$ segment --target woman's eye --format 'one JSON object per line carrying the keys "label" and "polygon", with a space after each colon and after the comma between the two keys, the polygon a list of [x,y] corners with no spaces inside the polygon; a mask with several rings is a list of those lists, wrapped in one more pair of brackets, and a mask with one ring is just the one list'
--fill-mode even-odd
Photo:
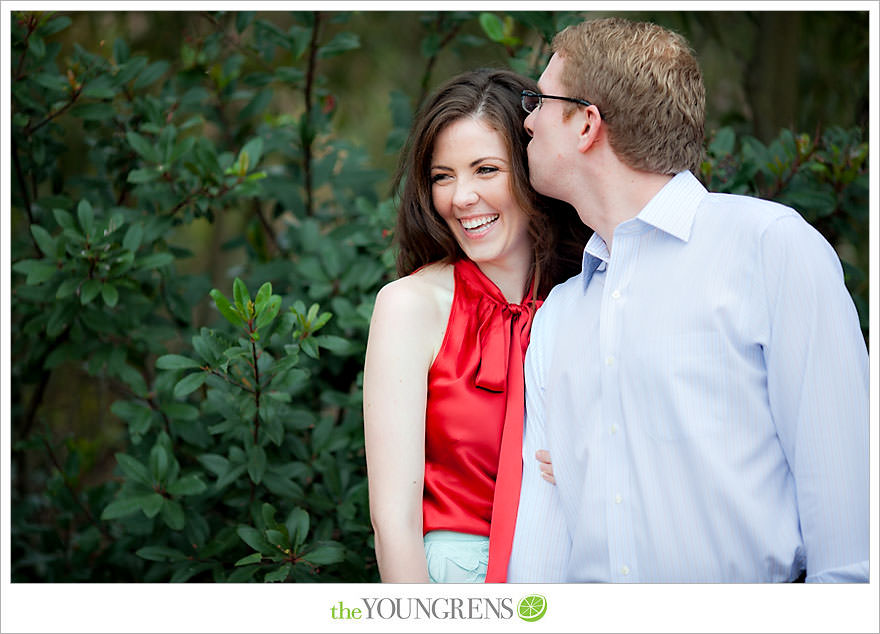
{"label": "woman's eye", "polygon": [[488,174],[493,173],[498,171],[498,167],[491,166],[485,165],[487,166],[480,166],[477,170],[477,174]]}
{"label": "woman's eye", "polygon": [[431,183],[436,183],[449,177],[448,176],[448,175],[444,173],[438,173],[431,176]]}

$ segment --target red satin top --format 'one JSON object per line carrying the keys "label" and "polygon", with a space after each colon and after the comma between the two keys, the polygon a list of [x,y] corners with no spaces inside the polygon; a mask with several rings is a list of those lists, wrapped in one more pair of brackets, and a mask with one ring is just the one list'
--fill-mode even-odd
{"label": "red satin top", "polygon": [[491,537],[487,582],[505,582],[517,511],[522,469],[522,442],[524,407],[524,386],[523,363],[534,312],[530,294],[519,304],[509,304],[496,286],[471,260],[463,259],[454,263],[454,296],[444,341],[428,373],[423,510],[424,531],[449,530]]}

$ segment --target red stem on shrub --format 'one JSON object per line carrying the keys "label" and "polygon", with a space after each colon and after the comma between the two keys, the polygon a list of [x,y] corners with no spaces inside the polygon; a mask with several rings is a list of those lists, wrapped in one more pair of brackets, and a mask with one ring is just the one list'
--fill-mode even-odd
{"label": "red stem on shrub", "polygon": [[304,95],[305,103],[305,122],[303,138],[304,184],[306,196],[306,216],[312,216],[314,212],[312,172],[312,145],[314,136],[312,128],[311,115],[313,108],[313,90],[315,71],[317,60],[319,28],[321,24],[321,12],[315,12],[315,18],[309,46],[309,55]]}
{"label": "red stem on shrub", "polygon": [[29,49],[29,39],[30,37],[36,29],[37,24],[37,20],[35,15],[32,14],[28,16],[26,24],[28,31],[24,39],[24,49],[19,60],[15,76],[15,80],[22,79],[22,70],[25,58]]}
{"label": "red stem on shrub", "polygon": [[[16,176],[24,201],[25,209],[29,220],[29,224],[33,225],[35,221],[33,215],[30,198],[20,162],[18,148],[14,134],[12,137],[12,152],[13,160]],[[31,239],[39,257],[42,258],[44,255],[38,244],[31,233]]]}
{"label": "red stem on shrub", "polygon": [[[460,22],[453,26],[440,43],[437,49],[428,60],[426,67],[421,80],[421,92],[418,100],[416,103],[416,109],[419,108],[426,97],[428,92],[430,79],[439,54],[449,43],[452,40],[462,27],[463,23]],[[442,26],[444,18],[442,12],[438,19],[438,30]]]}
{"label": "red stem on shrub", "polygon": [[258,365],[258,356],[255,343],[252,339],[251,343],[252,347],[253,365],[255,386],[254,390],[256,409],[254,416],[253,438],[256,445],[258,439],[258,433],[260,425],[259,415],[261,390],[260,389],[260,377]]}
{"label": "red stem on shrub", "polygon": [[29,125],[25,127],[24,132],[25,136],[29,136],[44,125],[48,123],[62,114],[75,104],[81,93],[84,84],[72,92],[69,101],[59,109],[49,113],[42,121],[33,126]]}

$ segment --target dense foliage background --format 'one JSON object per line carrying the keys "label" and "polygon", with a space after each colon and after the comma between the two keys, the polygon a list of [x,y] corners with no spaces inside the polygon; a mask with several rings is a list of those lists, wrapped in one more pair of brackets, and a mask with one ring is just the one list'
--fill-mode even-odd
{"label": "dense foliage background", "polygon": [[[365,480],[361,403],[363,353],[374,294],[393,275],[391,178],[413,112],[428,91],[455,72],[477,66],[507,66],[537,78],[549,57],[548,41],[558,29],[596,13],[474,12],[122,13],[13,13],[10,51],[12,112],[11,142],[12,354],[12,581],[377,581]],[[670,26],[689,36],[704,68],[709,96],[707,156],[699,176],[711,190],[758,195],[793,205],[837,247],[867,340],[868,247],[868,30],[866,13],[677,13],[628,13]]]}

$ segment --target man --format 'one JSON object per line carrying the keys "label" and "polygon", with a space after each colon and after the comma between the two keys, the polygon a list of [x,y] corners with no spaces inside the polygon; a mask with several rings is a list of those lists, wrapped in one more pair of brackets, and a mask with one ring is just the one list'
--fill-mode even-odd
{"label": "man", "polygon": [[[708,193],[692,173],[701,163],[705,93],[696,61],[684,38],[658,26],[613,18],[584,22],[556,35],[554,53],[538,84],[543,95],[525,95],[531,180],[538,192],[570,202],[594,233],[585,249],[582,274],[555,288],[537,314],[526,359],[526,421],[523,484],[508,580],[552,582],[788,582],[806,575],[806,581],[867,581],[869,536],[868,359],[855,308],[844,285],[840,263],[832,247],[791,208],[753,198]],[[534,453],[544,447],[550,449],[556,486],[541,479]]]}

